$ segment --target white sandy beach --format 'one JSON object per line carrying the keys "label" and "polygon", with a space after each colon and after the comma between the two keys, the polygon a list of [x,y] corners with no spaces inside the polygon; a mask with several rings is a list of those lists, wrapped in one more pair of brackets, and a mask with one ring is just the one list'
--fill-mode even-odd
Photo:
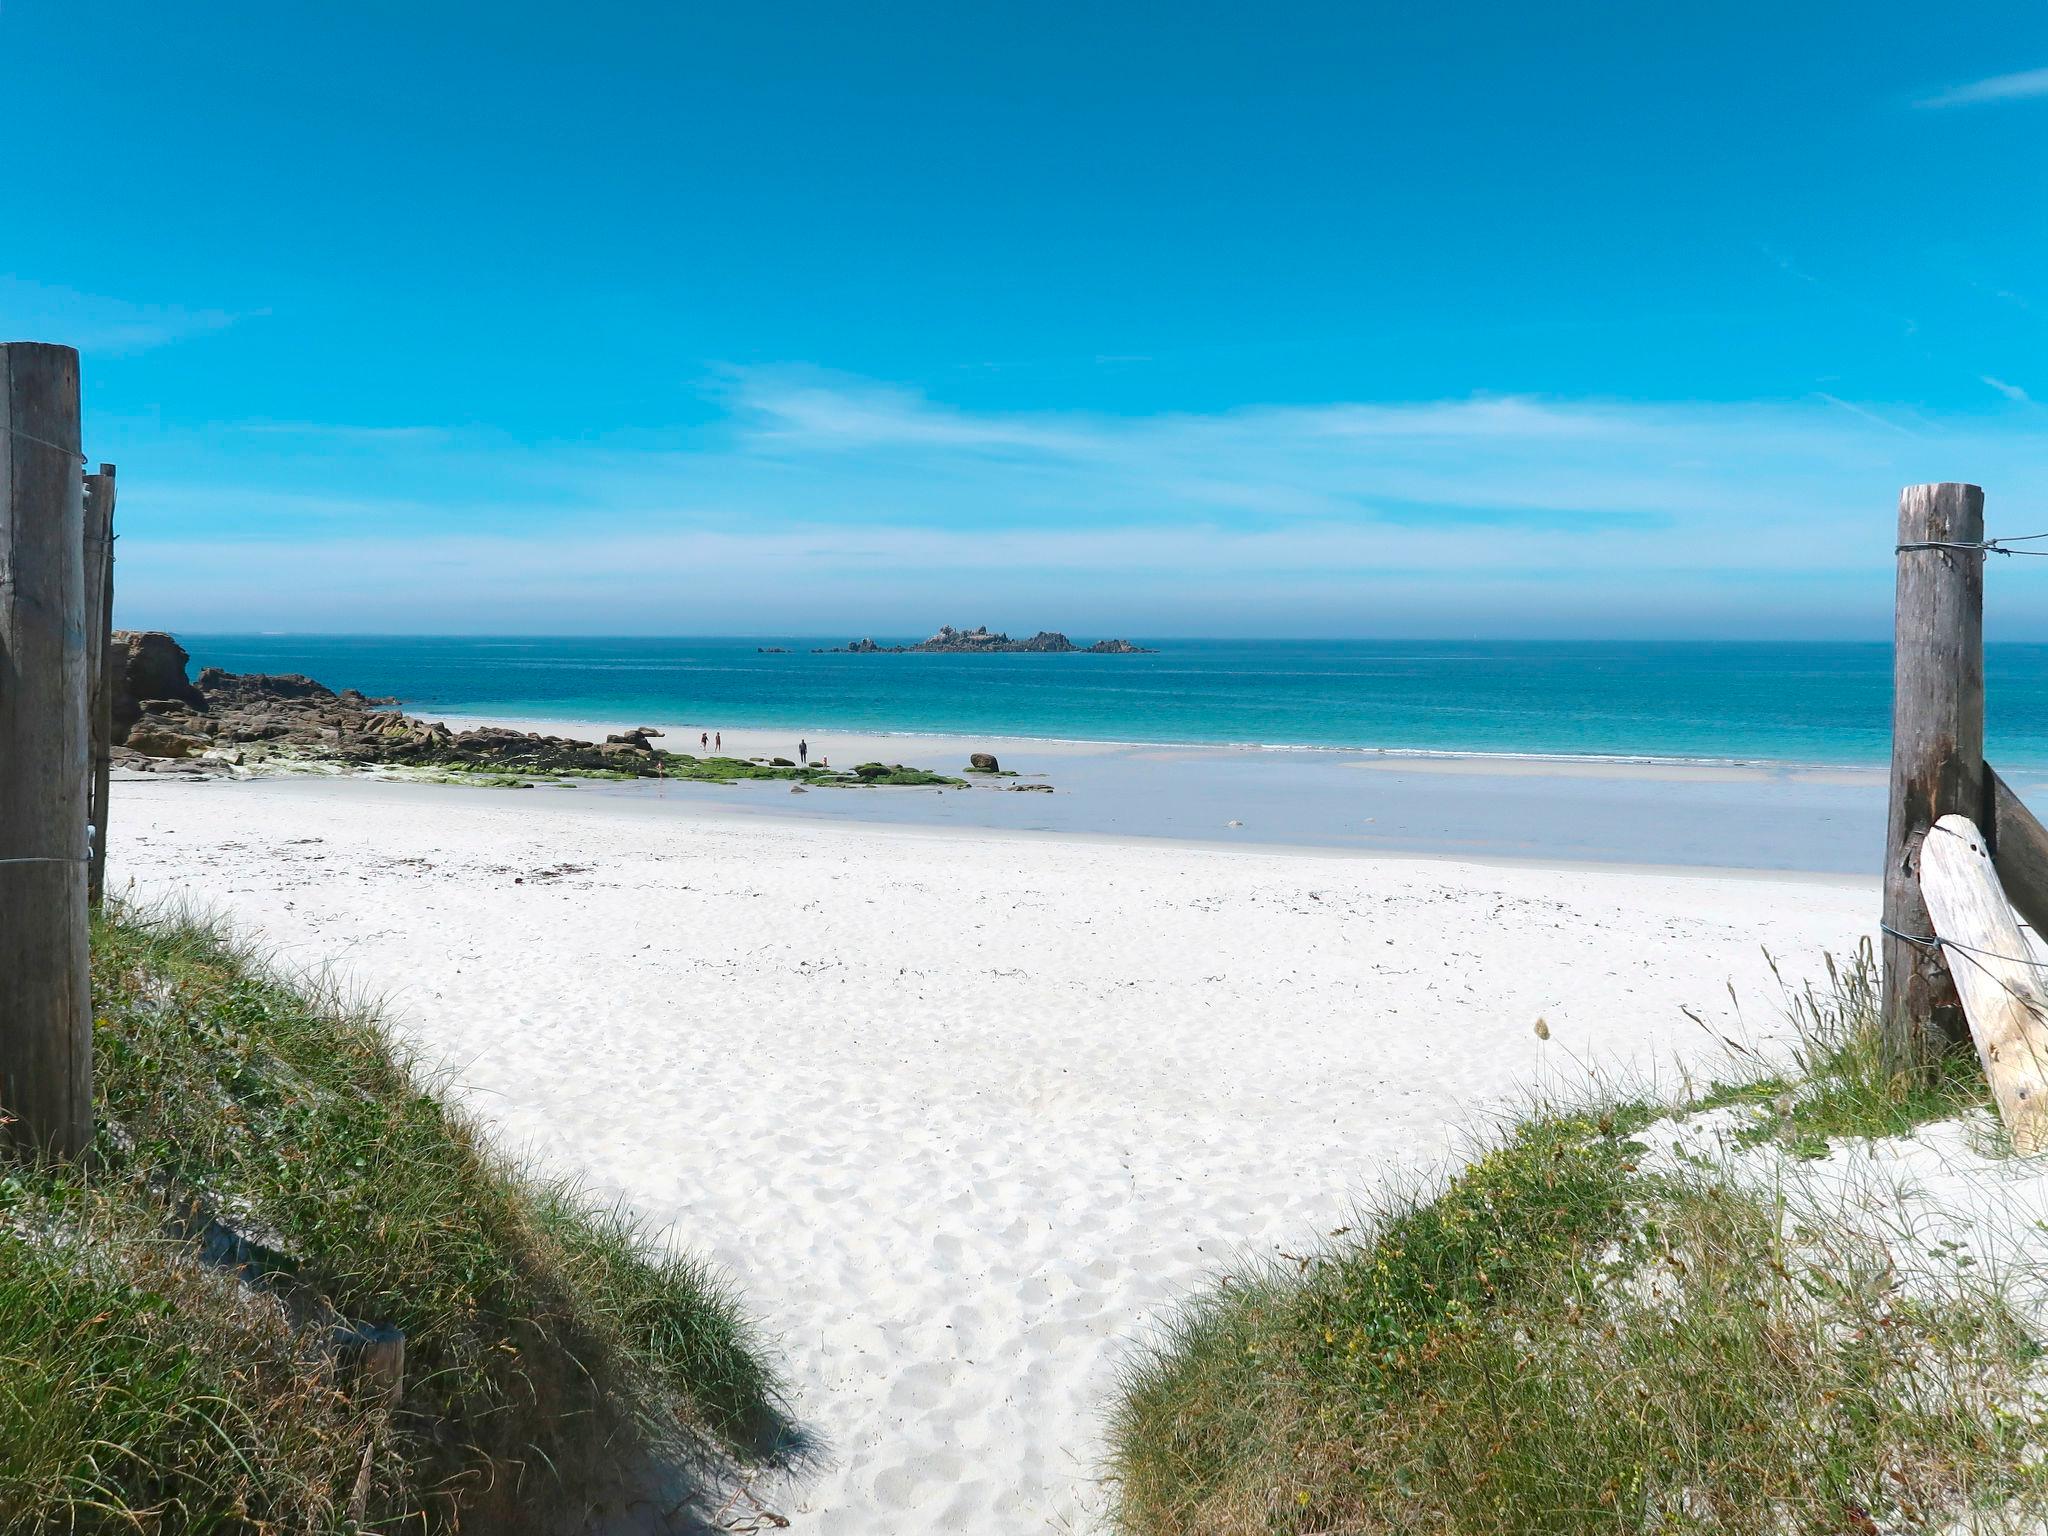
{"label": "white sandy beach", "polygon": [[308,779],[120,785],[109,884],[144,899],[185,897],[269,941],[288,966],[325,968],[386,1000],[392,1025],[453,1075],[509,1143],[587,1179],[725,1267],[780,1345],[802,1421],[826,1442],[830,1463],[799,1486],[769,1491],[799,1529],[848,1536],[1089,1530],[1101,1423],[1122,1347],[1234,1255],[1297,1253],[1346,1221],[1355,1191],[1454,1149],[1463,1130],[1539,1078],[1577,1074],[1574,1058],[1647,1067],[1715,1049],[1681,1007],[1732,1028],[1731,983],[1753,1032],[1776,1022],[1766,946],[1796,977],[1874,928],[1875,881],[1471,864],[1420,858],[737,816],[692,800]]}

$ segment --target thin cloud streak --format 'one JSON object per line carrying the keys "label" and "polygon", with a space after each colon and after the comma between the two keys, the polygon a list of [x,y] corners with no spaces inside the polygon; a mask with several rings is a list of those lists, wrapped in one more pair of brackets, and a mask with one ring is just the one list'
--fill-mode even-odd
{"label": "thin cloud streak", "polygon": [[1868,409],[1826,392],[1817,392],[1818,398],[1844,411],[1899,434],[1910,437],[1917,436],[1911,429],[1890,420]]}
{"label": "thin cloud streak", "polygon": [[55,336],[89,354],[128,355],[222,329],[244,317],[221,309],[191,309],[172,304],[138,303],[0,274],[0,329],[11,336]]}
{"label": "thin cloud streak", "polygon": [[2048,68],[2039,68],[1986,78],[1946,90],[1916,102],[1915,106],[1921,108],[1944,108],[2027,99],[2048,96]]}
{"label": "thin cloud streak", "polygon": [[431,426],[379,426],[293,421],[250,420],[226,423],[223,429],[253,435],[325,440],[340,443],[379,445],[398,443],[446,442],[451,435],[447,428]]}

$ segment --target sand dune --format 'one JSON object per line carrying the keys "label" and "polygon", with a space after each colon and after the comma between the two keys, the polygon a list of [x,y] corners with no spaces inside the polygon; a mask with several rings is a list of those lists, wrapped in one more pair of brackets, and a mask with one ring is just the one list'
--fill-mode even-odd
{"label": "sand dune", "polygon": [[1025,1532],[1090,1528],[1101,1410],[1123,1345],[1233,1253],[1297,1252],[1346,1220],[1352,1192],[1449,1149],[1463,1128],[1539,1076],[1576,1073],[1574,1058],[1645,1063],[1708,1047],[1680,1004],[1727,1022],[1731,981],[1755,1026],[1774,1017],[1763,945],[1802,970],[1874,926],[1875,883],[1524,867],[771,820],[559,790],[506,792],[347,781],[122,785],[111,882],[145,897],[185,895],[264,935],[293,966],[324,966],[386,999],[394,1026],[450,1071],[511,1143],[584,1176],[726,1266],[781,1344],[805,1420],[829,1446],[830,1465],[776,1497],[800,1530],[840,1533]]}

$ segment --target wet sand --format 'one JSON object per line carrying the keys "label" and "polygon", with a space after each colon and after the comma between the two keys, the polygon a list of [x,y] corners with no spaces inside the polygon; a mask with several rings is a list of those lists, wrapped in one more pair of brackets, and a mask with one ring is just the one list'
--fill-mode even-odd
{"label": "wet sand", "polygon": [[[795,797],[781,784],[588,786],[577,793],[728,809],[749,816],[1451,856],[1476,859],[1856,875],[1874,873],[1881,860],[1887,792],[1886,775],[1874,769],[1734,762],[1415,755],[1332,750],[1181,746],[817,732],[809,737],[812,756],[843,767],[874,758],[958,773],[973,751],[990,751],[1022,778],[976,784],[971,791],[814,792]],[[796,734],[735,729],[723,733],[729,755],[795,755]],[[645,721],[592,723],[491,717],[489,723],[585,737]],[[698,724],[664,725],[670,750],[697,752]],[[2048,775],[2020,774],[2015,787],[2048,807]],[[1052,784],[1053,793],[1021,792],[1006,786],[1036,780]]]}

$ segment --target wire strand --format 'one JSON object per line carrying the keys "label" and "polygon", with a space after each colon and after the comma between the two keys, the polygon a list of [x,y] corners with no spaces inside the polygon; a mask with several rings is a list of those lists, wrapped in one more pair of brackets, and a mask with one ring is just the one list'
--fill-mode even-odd
{"label": "wire strand", "polygon": [[1981,957],[2036,969],[2048,969],[2048,961],[2004,955],[1933,934],[1921,935],[1908,934],[1881,921],[1878,927],[1888,936],[1923,949],[1951,949],[1975,958]]}
{"label": "wire strand", "polygon": [[2048,550],[2014,549],[2006,546],[2048,540],[2048,533],[2039,533],[2034,535],[2012,536],[1976,542],[1939,540],[1908,542],[1895,545],[1895,554],[1921,550],[1953,550],[1997,553],[2003,555],[2048,556]]}
{"label": "wire strand", "polygon": [[76,459],[82,465],[90,461],[83,453],[9,426],[6,430],[10,436],[50,449]]}

